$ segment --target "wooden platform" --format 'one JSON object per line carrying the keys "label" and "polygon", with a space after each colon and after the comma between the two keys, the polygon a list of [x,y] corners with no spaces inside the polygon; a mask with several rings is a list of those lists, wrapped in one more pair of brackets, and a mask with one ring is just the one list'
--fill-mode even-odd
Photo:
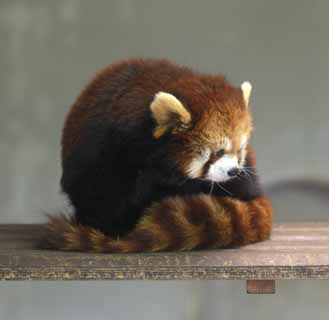
{"label": "wooden platform", "polygon": [[[34,244],[40,233],[40,225],[0,225],[0,280],[144,280],[148,279],[157,280],[227,279],[254,280],[299,279],[329,279],[329,223],[305,224],[284,224],[276,225],[271,240],[237,249],[186,252],[178,253],[126,254],[101,254],[75,253],[35,250]],[[256,282],[250,281],[247,288],[251,292],[262,291],[261,284],[265,287],[264,292],[273,290],[274,282]]]}

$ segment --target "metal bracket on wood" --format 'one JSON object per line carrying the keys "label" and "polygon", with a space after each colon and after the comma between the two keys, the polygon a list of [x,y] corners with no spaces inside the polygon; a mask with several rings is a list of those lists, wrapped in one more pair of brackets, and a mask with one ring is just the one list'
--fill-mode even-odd
{"label": "metal bracket on wood", "polygon": [[247,293],[250,294],[274,294],[276,290],[275,284],[275,280],[247,280]]}

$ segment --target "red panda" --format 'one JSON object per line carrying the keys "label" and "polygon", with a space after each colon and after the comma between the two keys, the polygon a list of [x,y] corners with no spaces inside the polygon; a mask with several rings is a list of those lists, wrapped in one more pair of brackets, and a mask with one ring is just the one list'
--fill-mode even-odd
{"label": "red panda", "polygon": [[62,250],[117,253],[233,247],[266,239],[270,236],[272,223],[272,205],[264,195],[257,176],[253,151],[250,142],[252,121],[248,106],[251,86],[247,81],[239,87],[233,87],[221,74],[210,75],[197,72],[166,60],[148,59],[130,59],[109,66],[96,75],[79,96],[67,115],[62,136],[62,188],[69,198],[74,209],[74,216],[50,216],[41,245],[45,248]]}

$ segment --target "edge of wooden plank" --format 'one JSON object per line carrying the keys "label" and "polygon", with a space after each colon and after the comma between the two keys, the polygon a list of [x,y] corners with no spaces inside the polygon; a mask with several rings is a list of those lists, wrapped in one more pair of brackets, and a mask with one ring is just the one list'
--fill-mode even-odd
{"label": "edge of wooden plank", "polygon": [[[13,249],[0,251],[3,259],[0,265],[0,280],[195,280],[265,280],[288,279],[329,279],[329,255],[324,252],[320,255],[312,253],[304,254],[294,254],[298,261],[293,261],[283,252],[278,252],[282,265],[272,265],[272,261],[264,261],[262,253],[257,255],[262,259],[257,259],[255,255],[247,249],[234,253],[234,258],[239,252],[239,258],[235,265],[230,265],[230,251],[225,250],[220,254],[209,253],[193,259],[200,254],[195,252],[178,255],[171,253],[160,259],[154,259],[153,254],[137,258],[133,255],[125,256],[117,256],[113,260],[111,256],[91,255],[83,255],[66,253],[57,257],[52,253],[43,252],[41,258],[39,250]],[[20,237],[20,241],[33,241],[41,225],[10,225],[22,230],[25,235]],[[316,226],[320,230],[329,227],[329,223],[310,223],[296,224],[285,224],[286,228],[291,225],[291,230]],[[10,232],[9,225],[0,225],[0,230],[8,230],[8,237],[4,237],[4,241],[10,241],[16,235]],[[251,257],[255,257],[245,262],[246,257]],[[180,258],[180,264],[175,260]]]}
{"label": "edge of wooden plank", "polygon": [[246,268],[236,267],[221,267],[216,270],[204,268],[199,268],[193,269],[189,268],[185,268],[158,270],[144,268],[132,270],[116,269],[118,270],[94,269],[50,268],[49,269],[31,268],[0,268],[0,281],[13,280],[105,280],[199,280],[305,280],[309,279],[316,280],[329,280],[329,266],[311,267],[283,267],[250,267]]}

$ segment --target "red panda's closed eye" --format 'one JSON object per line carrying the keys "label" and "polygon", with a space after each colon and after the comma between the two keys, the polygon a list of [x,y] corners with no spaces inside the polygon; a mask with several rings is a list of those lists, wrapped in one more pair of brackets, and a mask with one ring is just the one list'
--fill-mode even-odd
{"label": "red panda's closed eye", "polygon": [[225,150],[223,148],[221,149],[216,152],[216,156],[219,158],[220,158],[225,154]]}

